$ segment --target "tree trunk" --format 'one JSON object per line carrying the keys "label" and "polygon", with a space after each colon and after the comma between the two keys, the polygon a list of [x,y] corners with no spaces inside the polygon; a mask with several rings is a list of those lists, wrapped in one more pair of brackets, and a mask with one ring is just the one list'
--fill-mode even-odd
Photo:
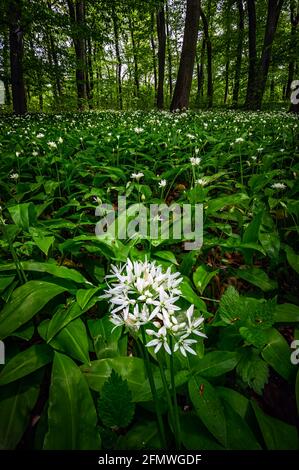
{"label": "tree trunk", "polygon": [[8,12],[9,14],[9,32],[10,54],[11,80],[12,87],[13,109],[15,114],[25,114],[27,111],[27,107],[25,87],[23,72],[23,34],[21,2],[20,0],[10,0]]}
{"label": "tree trunk", "polygon": [[152,11],[151,18],[151,35],[150,40],[151,44],[152,56],[153,66],[154,80],[155,100],[156,102],[157,84],[157,70],[156,51],[156,47],[154,37],[154,14]]}
{"label": "tree trunk", "polygon": [[290,58],[288,68],[288,79],[285,94],[285,99],[290,99],[291,91],[291,85],[294,79],[295,69],[296,58],[298,54],[297,49],[297,44],[296,29],[298,25],[299,21],[299,11],[296,12],[295,7],[295,0],[291,0],[290,5],[290,18],[291,24],[290,47]]}
{"label": "tree trunk", "polygon": [[237,54],[235,68],[235,72],[233,92],[233,99],[232,97],[233,106],[237,107],[239,98],[240,80],[241,75],[242,55],[243,50],[244,30],[244,17],[243,0],[237,0],[237,4],[239,13],[239,28],[238,35]]}
{"label": "tree trunk", "polygon": [[[53,63],[55,79],[55,85],[56,91],[58,96],[61,97],[62,93],[62,89],[61,85],[59,68],[59,64],[56,47],[53,35],[52,34],[50,28],[48,32],[49,40],[49,57],[51,57],[51,62]],[[52,10],[52,6],[50,1],[47,2],[48,8],[51,12]]]}
{"label": "tree trunk", "polygon": [[8,36],[7,31],[6,29],[4,33],[3,50],[3,79],[5,90],[5,101],[8,106],[10,106],[11,102],[11,97],[9,83],[10,83],[9,62],[9,34]]}
{"label": "tree trunk", "polygon": [[281,11],[283,4],[285,0],[268,0],[268,11],[267,20],[262,53],[259,70],[255,97],[255,109],[260,109],[261,107],[266,85],[269,69],[271,58],[272,47]]}
{"label": "tree trunk", "polygon": [[231,53],[230,55],[231,35],[231,20],[230,16],[231,0],[227,0],[225,15],[226,30],[226,34],[225,39],[226,44],[225,59],[226,57],[225,66],[225,81],[224,99],[223,101],[225,105],[227,102],[229,90],[229,86],[230,64],[230,59]]}
{"label": "tree trunk", "polygon": [[205,53],[205,49],[206,43],[205,38],[203,38],[202,43],[200,56],[200,60],[197,55],[196,57],[197,65],[197,92],[196,103],[197,107],[199,107],[203,93],[204,77],[204,67]]}
{"label": "tree trunk", "polygon": [[246,108],[250,109],[253,106],[256,83],[257,54],[256,45],[256,17],[255,0],[247,0],[248,18],[248,29],[249,51],[249,58],[248,77],[246,99],[245,104]]}
{"label": "tree trunk", "polygon": [[291,87],[291,102],[290,111],[295,113],[299,113],[299,80],[294,80]]}
{"label": "tree trunk", "polygon": [[136,44],[134,30],[131,19],[130,14],[129,15],[129,27],[131,36],[132,48],[134,64],[134,86],[135,84],[134,94],[136,98],[139,98],[139,89],[140,91],[139,79],[138,60]]}
{"label": "tree trunk", "polygon": [[120,52],[119,37],[119,28],[118,19],[115,10],[115,3],[113,3],[112,14],[113,27],[114,35],[115,47],[115,51],[117,62],[116,76],[117,82],[117,89],[118,107],[121,111],[123,109],[122,88],[122,64]]}
{"label": "tree trunk", "polygon": [[200,5],[200,15],[202,20],[205,39],[206,40],[207,56],[207,100],[208,108],[211,108],[213,104],[213,87],[212,64],[212,46],[209,33],[209,27],[207,18],[202,9]]}
{"label": "tree trunk", "polygon": [[192,82],[193,73],[198,35],[200,12],[200,0],[187,0],[187,7],[183,43],[181,56],[177,79],[170,109],[173,111],[177,109],[184,109],[189,107],[189,100]]}
{"label": "tree trunk", "polygon": [[84,7],[84,0],[75,0],[75,5],[72,0],[67,0],[69,11],[70,17],[73,25],[77,29],[72,33],[76,56],[76,82],[77,88],[78,110],[84,110],[87,100],[86,75],[86,61],[85,40],[83,36],[82,30],[84,26],[85,22]]}
{"label": "tree trunk", "polygon": [[164,105],[164,87],[165,69],[166,47],[166,31],[164,5],[157,11],[157,23],[158,43],[159,47],[158,48],[158,77],[157,100],[157,105],[158,109],[163,109]]}
{"label": "tree trunk", "polygon": [[168,67],[168,74],[169,90],[170,100],[171,98],[173,93],[172,74],[172,60],[171,45],[170,34],[169,15],[169,11],[168,2],[167,0],[165,5],[166,11],[166,27],[167,47]]}

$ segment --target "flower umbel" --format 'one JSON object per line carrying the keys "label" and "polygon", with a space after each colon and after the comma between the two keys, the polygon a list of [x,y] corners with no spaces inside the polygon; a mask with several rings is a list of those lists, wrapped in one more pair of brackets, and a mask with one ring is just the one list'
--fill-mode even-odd
{"label": "flower umbel", "polygon": [[200,337],[207,337],[198,329],[204,323],[204,317],[194,317],[194,305],[191,305],[187,311],[182,310],[177,304],[181,295],[180,285],[183,280],[178,272],[172,272],[169,267],[164,273],[162,267],[153,262],[143,261],[145,262],[133,261],[128,259],[125,265],[121,267],[112,266],[112,273],[105,278],[111,280],[110,284],[103,297],[109,299],[110,304],[111,320],[115,327],[124,326],[137,332],[143,324],[147,326],[146,333],[152,338],[145,346],[150,347],[155,347],[156,354],[162,347],[168,354],[172,354],[170,337],[173,337],[174,351],[180,350],[183,355],[187,353],[196,354],[191,347],[195,345]]}

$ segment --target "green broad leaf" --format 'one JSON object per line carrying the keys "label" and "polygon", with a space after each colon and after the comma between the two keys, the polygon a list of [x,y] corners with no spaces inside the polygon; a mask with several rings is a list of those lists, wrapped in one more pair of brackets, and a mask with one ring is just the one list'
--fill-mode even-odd
{"label": "green broad leaf", "polygon": [[175,256],[172,252],[168,251],[155,251],[153,254],[154,257],[157,258],[167,261],[171,262],[173,264],[178,265],[178,263]]}
{"label": "green broad leaf", "polygon": [[267,415],[260,409],[256,402],[252,400],[251,403],[258,423],[266,446],[267,450],[298,450],[298,434],[295,426],[292,426],[282,421]]}
{"label": "green broad leaf", "polygon": [[97,417],[95,407],[87,384],[81,372],[72,359],[60,353],[55,352],[51,380],[48,414],[48,431],[45,437],[44,446],[44,450],[99,450],[101,445],[100,441],[100,437],[97,430]]}
{"label": "green broad leaf", "polygon": [[[93,285],[85,279],[83,275],[77,271],[66,267],[57,265],[51,262],[43,262],[26,261],[20,262],[21,268],[25,271],[41,272],[50,274],[56,277],[66,279],[73,281],[77,283],[88,285]],[[8,263],[4,265],[0,265],[0,272],[14,270],[16,270],[16,267],[14,263]]]}
{"label": "green broad leaf", "polygon": [[14,281],[15,277],[15,275],[3,275],[5,276],[1,276],[0,283],[0,294],[2,294],[9,285]]}
{"label": "green broad leaf", "polygon": [[127,451],[130,450],[155,449],[161,449],[161,444],[160,440],[156,421],[142,421],[142,422],[134,424],[125,435],[120,437],[117,446],[118,450],[123,450]]}
{"label": "green broad leaf", "polygon": [[35,329],[33,322],[34,321],[30,321],[23,325],[16,331],[11,335],[25,340],[26,341],[30,341],[34,335]]}
{"label": "green broad leaf", "polygon": [[227,373],[235,368],[238,362],[238,358],[237,353],[233,352],[221,351],[216,351],[205,354],[203,358],[198,360],[195,365],[192,369],[192,372],[206,378],[213,377],[217,377]]}
{"label": "green broad leaf", "polygon": [[196,305],[194,306],[202,312],[206,312],[206,305],[204,301],[198,297],[198,296],[194,291],[191,286],[190,282],[186,277],[181,283],[179,287],[180,287],[182,297],[189,301],[190,303]]}
{"label": "green broad leaf", "polygon": [[30,421],[31,413],[35,405],[39,395],[39,377],[34,374],[21,380],[13,382],[0,388],[0,420],[1,424],[0,429],[0,449],[5,450],[14,450],[20,441]]}
{"label": "green broad leaf", "polygon": [[289,264],[295,272],[296,271],[299,275],[299,255],[295,253],[295,252],[290,246],[286,245],[284,245],[284,249],[286,253],[287,257],[287,260]]}
{"label": "green broad leaf", "polygon": [[218,197],[209,201],[207,211],[206,209],[206,214],[209,215],[213,215],[224,208],[228,206],[239,206],[239,205],[245,208],[248,206],[249,197],[246,194],[242,193],[237,193],[239,194],[234,194],[226,196],[220,197]]}
{"label": "green broad leaf", "polygon": [[189,395],[196,412],[200,419],[212,435],[225,447],[227,447],[227,433],[226,422],[223,407],[213,386],[208,381],[201,377],[197,376],[191,378],[188,383]]}
{"label": "green broad leaf", "polygon": [[[83,322],[80,318],[77,318],[61,329],[58,333],[49,343],[51,347],[70,356],[75,359],[83,363],[90,363],[89,355],[89,351],[88,338],[86,328]],[[40,324],[38,329],[41,336],[46,340],[48,328],[50,322],[51,321],[47,320]]]}
{"label": "green broad leaf", "polygon": [[135,403],[132,402],[132,394],[127,384],[127,380],[123,380],[121,376],[112,370],[110,377],[104,384],[102,388],[100,397],[98,401],[98,414],[104,425],[110,428],[116,427],[119,428],[125,428],[130,424],[134,416],[135,410]]}
{"label": "green broad leaf", "polygon": [[34,345],[12,357],[9,362],[5,365],[0,374],[0,386],[5,385],[24,377],[28,375],[46,365],[52,361],[53,357],[53,353],[51,349],[47,345],[44,344],[40,345]]}
{"label": "green broad leaf", "polygon": [[51,319],[48,327],[47,338],[47,342],[50,342],[59,331],[66,326],[72,321],[79,317],[87,311],[97,302],[97,298],[93,298],[86,306],[83,310],[82,310],[77,302],[73,302],[68,306],[60,306]]}
{"label": "green broad leaf", "polygon": [[114,328],[115,326],[110,320],[108,316],[104,316],[103,318],[94,320],[88,320],[87,323],[91,336],[93,340],[95,352],[98,359],[118,356],[120,355],[118,342],[122,335],[122,328]]}
{"label": "green broad leaf", "polygon": [[299,322],[299,306],[292,304],[287,303],[283,304],[280,304],[276,306],[274,313],[274,322],[281,323],[288,323]]}
{"label": "green broad leaf", "polygon": [[271,258],[277,259],[279,254],[280,246],[280,241],[278,233],[275,225],[271,217],[268,213],[264,212],[261,223],[259,231],[259,240],[261,244],[267,255]]}
{"label": "green broad leaf", "polygon": [[43,253],[47,256],[50,248],[54,243],[55,241],[55,237],[53,236],[37,236],[33,237],[34,242]]}
{"label": "green broad leaf", "polygon": [[3,339],[10,335],[25,323],[28,321],[37,313],[53,298],[65,291],[65,288],[58,285],[42,281],[36,281],[32,280],[17,288],[13,293],[9,302],[4,307],[0,313],[0,338]]}
{"label": "green broad leaf", "polygon": [[[145,368],[144,362],[142,359],[135,357],[115,357],[91,361],[91,366],[85,365],[81,366],[81,369],[84,374],[91,389],[100,393],[104,384],[110,376],[112,371],[113,370],[121,376],[123,380],[127,380],[128,386],[132,393],[132,398],[133,402],[144,402],[152,400],[152,396],[150,386]],[[160,374],[158,369],[156,366],[152,366],[156,386],[158,393],[162,393],[162,384]]]}
{"label": "green broad leaf", "polygon": [[79,289],[76,294],[76,299],[79,305],[82,309],[84,309],[94,295],[98,292],[99,288],[95,287],[97,288],[87,289]]}
{"label": "green broad leaf", "polygon": [[241,357],[239,362],[237,366],[237,372],[240,376],[245,384],[252,388],[257,394],[261,395],[263,391],[265,384],[268,383],[269,373],[269,369],[266,362],[259,356],[259,350],[252,348],[247,347],[247,348],[240,350]]}
{"label": "green broad leaf", "polygon": [[287,342],[283,336],[274,328],[270,328],[267,344],[263,349],[261,354],[264,360],[280,375],[286,380],[290,380],[295,369],[290,360],[291,351]]}
{"label": "green broad leaf", "polygon": [[265,292],[270,291],[277,288],[277,282],[270,279],[266,273],[262,269],[254,267],[249,268],[240,268],[235,271],[236,275],[240,278],[258,287]]}
{"label": "green broad leaf", "polygon": [[256,439],[252,431],[244,419],[243,420],[237,412],[225,401],[223,403],[226,422],[227,430],[227,445],[228,449],[233,450],[262,450],[260,445]]}
{"label": "green broad leaf", "polygon": [[261,211],[255,215],[253,219],[247,227],[243,235],[243,242],[246,243],[254,243],[258,241],[258,236],[261,223],[264,211]]}
{"label": "green broad leaf", "polygon": [[203,295],[203,293],[206,288],[215,275],[218,274],[219,270],[215,270],[211,271],[206,265],[200,265],[193,274],[193,281],[200,294]]}
{"label": "green broad leaf", "polygon": [[244,420],[248,412],[249,406],[249,401],[245,396],[234,390],[229,388],[223,387],[216,387],[216,390],[218,395],[222,401],[226,401],[237,414]]}
{"label": "green broad leaf", "polygon": [[12,206],[11,205],[8,209],[14,223],[19,227],[25,230],[29,230],[29,227],[35,225],[37,218],[36,209],[33,203],[32,202],[28,203],[25,203]]}
{"label": "green broad leaf", "polygon": [[194,412],[184,413],[180,415],[181,438],[184,446],[187,450],[224,450],[224,448],[217,443],[214,439],[212,435],[209,434],[204,426]]}

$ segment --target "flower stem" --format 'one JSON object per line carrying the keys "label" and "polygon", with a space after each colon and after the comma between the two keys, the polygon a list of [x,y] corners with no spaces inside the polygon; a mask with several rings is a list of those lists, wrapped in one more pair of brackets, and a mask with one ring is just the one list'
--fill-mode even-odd
{"label": "flower stem", "polygon": [[146,369],[148,377],[153,398],[155,406],[156,415],[157,415],[158,428],[162,445],[166,450],[167,446],[163,420],[161,412],[155,383],[153,375],[149,356],[148,351],[145,346],[146,340],[144,326],[141,326],[142,340],[142,347],[145,364]]}
{"label": "flower stem", "polygon": [[171,383],[173,399],[174,415],[177,436],[178,450],[180,449],[181,445],[181,429],[180,425],[179,412],[178,408],[176,391],[175,384],[174,368],[173,345],[173,340],[171,336],[170,339],[170,346],[172,354],[171,353],[170,360],[170,367]]}
{"label": "flower stem", "polygon": [[162,361],[159,361],[159,367],[162,380],[164,388],[169,409],[170,417],[173,427],[175,442],[176,449],[179,449],[178,434],[176,427],[176,422],[174,412],[173,405],[170,394],[168,384],[166,378],[164,369],[162,363]]}

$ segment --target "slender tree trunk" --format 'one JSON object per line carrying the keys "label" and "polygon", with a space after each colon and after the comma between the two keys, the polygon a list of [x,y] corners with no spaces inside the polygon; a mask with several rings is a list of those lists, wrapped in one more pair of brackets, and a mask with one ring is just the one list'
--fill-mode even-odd
{"label": "slender tree trunk", "polygon": [[197,54],[196,56],[197,70],[197,91],[196,102],[196,106],[199,107],[203,93],[204,77],[204,70],[205,54],[206,42],[204,37],[203,37],[201,49],[200,54],[200,59]]}
{"label": "slender tree trunk", "polygon": [[165,69],[166,47],[166,31],[164,5],[157,11],[157,22],[158,44],[159,44],[158,51],[158,77],[157,100],[157,105],[158,109],[163,109],[164,105],[164,87]]}
{"label": "slender tree trunk", "polygon": [[202,20],[205,39],[206,40],[207,56],[207,100],[208,108],[211,108],[213,104],[213,87],[212,64],[212,46],[209,31],[209,27],[207,18],[201,7],[200,8],[200,15]]}
{"label": "slender tree trunk", "polygon": [[181,56],[177,79],[173,97],[171,104],[171,110],[182,109],[188,108],[192,81],[198,35],[200,12],[200,0],[187,0],[187,7],[183,43]]}
{"label": "slender tree trunk", "polygon": [[12,86],[13,108],[15,114],[25,114],[27,111],[26,95],[23,71],[23,35],[24,33],[22,23],[22,17],[21,0],[10,0],[8,12],[9,14],[9,32],[10,54],[11,82]]}
{"label": "slender tree trunk", "polygon": [[230,55],[231,37],[231,23],[230,10],[232,1],[231,0],[227,0],[225,15],[226,31],[226,48],[225,55],[226,59],[225,64],[225,83],[224,100],[224,104],[228,103],[227,102],[229,90],[229,86],[230,64],[230,59],[231,53]]}
{"label": "slender tree trunk", "polygon": [[10,83],[9,64],[9,35],[5,29],[4,33],[3,48],[3,79],[5,90],[5,100],[7,105],[10,106],[11,102],[11,97],[9,83]]}
{"label": "slender tree trunk", "polygon": [[166,27],[167,47],[168,68],[168,76],[169,90],[170,100],[171,98],[173,93],[172,72],[172,61],[171,42],[170,31],[169,16],[169,12],[168,1],[166,0],[165,9],[166,7]]}
{"label": "slender tree trunk", "polygon": [[120,52],[119,37],[119,27],[117,15],[115,9],[115,4],[113,3],[112,15],[113,27],[114,35],[115,47],[115,51],[117,62],[116,79],[117,77],[117,88],[118,106],[121,111],[123,109],[122,88],[122,64]]}
{"label": "slender tree trunk", "polygon": [[77,89],[78,109],[82,111],[85,107],[87,100],[86,75],[86,61],[85,40],[83,36],[82,30],[85,23],[84,8],[84,1],[80,0],[75,0],[75,4],[72,0],[67,0],[69,11],[70,16],[73,27],[73,31],[72,33],[76,56],[76,83]]}
{"label": "slender tree trunk", "polygon": [[234,80],[233,95],[232,102],[235,107],[238,105],[240,85],[241,72],[242,60],[243,45],[244,37],[244,17],[243,0],[237,0],[237,3],[239,15],[239,28],[238,35],[237,54],[235,68],[235,75]]}
{"label": "slender tree trunk", "polygon": [[155,23],[154,18],[154,14],[152,11],[151,18],[151,35],[150,39],[151,43],[152,57],[153,66],[154,80],[155,100],[156,102],[157,86],[158,81],[157,76],[157,70],[156,51],[156,46],[154,38],[154,25]]}
{"label": "slender tree trunk", "polygon": [[[49,42],[49,57],[51,57],[51,61],[53,65],[54,69],[55,81],[55,85],[57,93],[57,94],[60,98],[62,94],[62,88],[60,79],[59,64],[58,58],[55,41],[50,29],[48,30]],[[52,6],[50,1],[48,0],[47,2],[48,8],[51,12],[52,10]]]}
{"label": "slender tree trunk", "polygon": [[261,107],[266,85],[269,69],[271,58],[272,47],[281,11],[283,4],[285,0],[268,0],[268,11],[267,20],[262,53],[259,70],[255,97],[255,109],[260,109]]}
{"label": "slender tree trunk", "polygon": [[135,84],[134,94],[136,98],[139,98],[139,92],[140,88],[139,81],[138,57],[136,44],[134,31],[134,27],[133,27],[130,15],[129,16],[129,27],[131,36],[132,48],[134,64],[134,86]]}
{"label": "slender tree trunk", "polygon": [[253,104],[256,84],[257,60],[256,37],[256,15],[255,0],[247,0],[248,18],[248,29],[249,57],[248,78],[247,87],[246,100],[245,104],[246,108],[251,108]]}
{"label": "slender tree trunk", "polygon": [[285,99],[290,99],[291,89],[291,85],[294,79],[296,59],[298,55],[297,46],[297,42],[296,31],[299,21],[299,11],[296,12],[295,5],[295,0],[291,0],[290,5],[290,18],[291,24],[290,47],[290,58],[288,68],[288,79],[285,94]]}

